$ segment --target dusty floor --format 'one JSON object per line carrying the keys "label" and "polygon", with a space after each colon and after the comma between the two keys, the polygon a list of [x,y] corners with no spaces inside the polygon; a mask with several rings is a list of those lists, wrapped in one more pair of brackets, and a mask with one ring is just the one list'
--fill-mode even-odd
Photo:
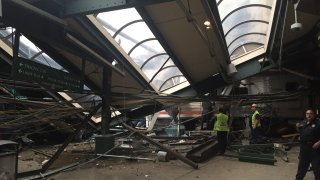
{"label": "dusty floor", "polygon": [[[256,179],[257,180],[286,180],[295,179],[295,175],[297,166],[298,147],[294,147],[288,152],[289,162],[285,162],[278,157],[275,165],[267,165],[243,162],[238,161],[238,159],[222,156],[217,156],[211,159],[207,162],[199,165],[200,169],[196,170],[179,160],[172,160],[169,162],[134,161],[123,160],[99,160],[89,164],[66,171],[50,177],[47,179],[80,180],[100,180],[104,179],[113,180],[138,180],[145,179],[164,180],[193,179],[210,180],[214,179],[233,180],[235,179],[240,180]],[[313,180],[314,177],[312,172],[308,172],[305,180]]]}

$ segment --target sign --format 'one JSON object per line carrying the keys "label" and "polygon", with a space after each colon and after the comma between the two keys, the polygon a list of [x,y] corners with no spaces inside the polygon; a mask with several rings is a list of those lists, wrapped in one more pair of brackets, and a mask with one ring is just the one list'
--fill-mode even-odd
{"label": "sign", "polygon": [[16,80],[26,81],[31,82],[35,82],[46,88],[56,91],[68,90],[75,91],[80,91],[83,89],[83,85],[80,79],[73,75],[60,70],[54,69],[50,67],[26,59],[20,58],[14,59],[13,67],[11,73],[11,77]]}

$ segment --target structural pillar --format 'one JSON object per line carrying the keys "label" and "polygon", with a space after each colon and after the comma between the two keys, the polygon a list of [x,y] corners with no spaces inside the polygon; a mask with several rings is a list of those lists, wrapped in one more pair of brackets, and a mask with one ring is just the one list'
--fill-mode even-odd
{"label": "structural pillar", "polygon": [[19,51],[20,37],[21,35],[19,31],[17,29],[14,33],[14,38],[13,53],[13,60],[17,59],[18,57]]}
{"label": "structural pillar", "polygon": [[101,113],[102,117],[101,126],[101,134],[104,135],[108,134],[109,132],[109,126],[111,119],[111,113],[110,109],[111,101],[111,90],[112,72],[110,68],[104,67],[103,70],[103,75],[102,98],[102,109]]}

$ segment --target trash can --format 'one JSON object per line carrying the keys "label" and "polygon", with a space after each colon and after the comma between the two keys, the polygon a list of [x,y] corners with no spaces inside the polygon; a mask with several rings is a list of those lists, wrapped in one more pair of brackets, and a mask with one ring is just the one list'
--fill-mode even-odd
{"label": "trash can", "polygon": [[18,155],[18,144],[15,142],[7,140],[0,140],[0,179],[12,180],[16,180],[17,178],[17,173]]}
{"label": "trash can", "polygon": [[114,147],[115,143],[114,137],[111,135],[98,135],[100,136],[95,136],[95,153],[99,154],[103,154],[105,153]]}

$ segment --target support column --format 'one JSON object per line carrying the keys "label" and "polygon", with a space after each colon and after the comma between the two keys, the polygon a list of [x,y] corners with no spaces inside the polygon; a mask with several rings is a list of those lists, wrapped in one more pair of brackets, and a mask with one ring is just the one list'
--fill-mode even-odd
{"label": "support column", "polygon": [[83,87],[81,92],[83,93],[84,89],[85,75],[86,60],[85,58],[82,59],[82,63],[81,78],[81,86]]}
{"label": "support column", "polygon": [[101,134],[104,135],[108,134],[109,132],[109,126],[111,119],[111,113],[110,109],[111,101],[111,89],[112,73],[111,69],[104,67],[103,70],[103,76],[102,99],[102,110],[101,115],[102,113],[101,130]]}
{"label": "support column", "polygon": [[13,52],[13,61],[18,58],[19,49],[20,39],[21,34],[20,33],[17,29],[14,33],[14,37]]}

